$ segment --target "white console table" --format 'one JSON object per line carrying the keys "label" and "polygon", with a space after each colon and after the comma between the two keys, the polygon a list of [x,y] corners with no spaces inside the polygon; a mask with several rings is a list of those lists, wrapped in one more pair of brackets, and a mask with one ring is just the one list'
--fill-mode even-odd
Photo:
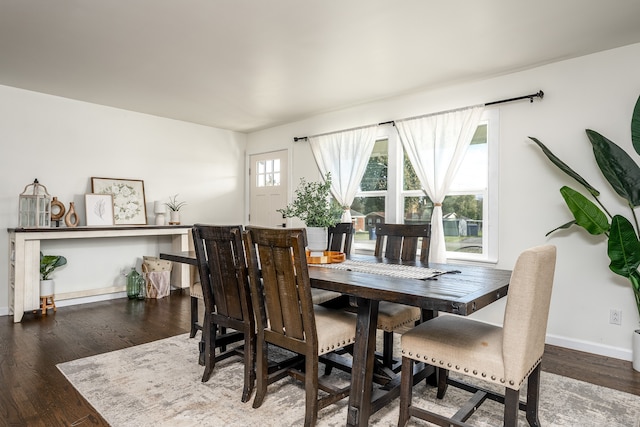
{"label": "white console table", "polygon": [[[41,240],[91,238],[110,238],[144,236],[172,236],[172,251],[189,251],[189,237],[192,226],[188,225],[173,225],[169,226],[120,226],[98,227],[54,228],[9,228],[9,309],[14,318],[14,322],[21,322],[24,312],[40,309],[39,283],[40,245]],[[183,287],[188,286],[190,279],[189,266],[184,264],[175,264],[172,280],[174,286]]]}

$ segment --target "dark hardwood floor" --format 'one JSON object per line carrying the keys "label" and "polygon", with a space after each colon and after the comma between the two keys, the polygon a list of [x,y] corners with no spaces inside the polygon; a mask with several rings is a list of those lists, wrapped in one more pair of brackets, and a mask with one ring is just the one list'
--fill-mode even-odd
{"label": "dark hardwood floor", "polygon": [[[50,310],[48,316],[26,313],[22,323],[13,324],[11,316],[0,317],[0,426],[71,426],[108,425],[66,380],[55,366],[59,363],[132,346],[188,332],[189,328],[189,296],[178,292],[165,299],[140,301],[123,299],[59,308],[55,315]],[[640,396],[640,373],[633,371],[631,363],[550,346],[548,346],[543,361],[543,370],[635,394]]]}

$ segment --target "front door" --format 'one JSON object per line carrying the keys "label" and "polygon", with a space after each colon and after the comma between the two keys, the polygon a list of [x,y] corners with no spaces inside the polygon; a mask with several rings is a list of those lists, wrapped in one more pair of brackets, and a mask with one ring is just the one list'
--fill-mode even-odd
{"label": "front door", "polygon": [[286,220],[276,210],[286,207],[287,201],[288,177],[288,153],[286,149],[280,151],[251,155],[249,170],[250,191],[249,222],[252,225],[268,227],[286,227]]}

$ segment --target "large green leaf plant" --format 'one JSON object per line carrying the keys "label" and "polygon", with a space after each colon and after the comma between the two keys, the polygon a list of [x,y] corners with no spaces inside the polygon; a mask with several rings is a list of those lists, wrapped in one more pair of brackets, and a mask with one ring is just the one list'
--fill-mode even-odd
{"label": "large green leaf plant", "polygon": [[[594,199],[595,203],[581,193],[568,186],[564,186],[559,190],[574,218],[574,219],[547,233],[548,235],[560,229],[565,229],[575,224],[583,228],[592,235],[605,235],[608,239],[608,254],[610,261],[609,268],[615,273],[628,279],[631,283],[639,315],[640,315],[640,274],[638,270],[640,263],[640,246],[638,221],[635,208],[640,206],[640,167],[623,149],[599,133],[590,129],[586,129],[587,136],[592,145],[595,159],[603,175],[616,193],[626,201],[630,210],[632,221],[619,214],[611,215],[599,198],[600,192],[591,185],[575,171],[551,152],[544,144],[534,137],[528,137],[537,144],[552,163],[583,186],[589,195]],[[637,154],[640,154],[640,96],[634,108],[631,123],[631,135],[633,147]]]}

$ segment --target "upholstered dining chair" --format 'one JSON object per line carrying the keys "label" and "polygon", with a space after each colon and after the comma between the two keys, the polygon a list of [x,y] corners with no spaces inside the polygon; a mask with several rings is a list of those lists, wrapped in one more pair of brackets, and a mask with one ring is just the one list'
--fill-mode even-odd
{"label": "upholstered dining chair", "polygon": [[[319,409],[349,396],[349,386],[341,388],[319,379],[319,356],[352,344],[355,339],[356,318],[354,314],[341,310],[334,310],[313,304],[305,250],[307,241],[304,229],[273,229],[254,227],[247,227],[244,238],[250,276],[251,298],[257,321],[256,394],[253,404],[254,409],[260,407],[265,399],[267,386],[271,381],[268,371],[268,343],[304,356],[304,374],[298,370],[287,370],[286,374],[300,379],[304,378],[305,390],[305,426],[315,426]],[[329,394],[318,399],[318,388]]]}
{"label": "upholstered dining chair", "polygon": [[[418,246],[420,242],[419,260],[424,263],[428,262],[430,243],[431,228],[430,224],[381,224],[376,227],[376,242],[373,256],[402,261],[415,261],[418,257]],[[414,325],[421,320],[421,308],[383,301],[379,305],[377,328],[383,331],[383,353],[382,362],[385,367],[396,370],[400,367],[400,362],[395,362],[393,358],[393,349],[394,331],[403,326]]]}
{"label": "upholstered dining chair", "polygon": [[[350,255],[354,231],[353,223],[339,223],[334,226],[328,228],[328,246],[327,250],[345,253],[346,255]],[[322,289],[312,288],[312,299],[314,304],[323,304],[341,297],[342,294],[332,291]]]}
{"label": "upholstered dining chair", "polygon": [[[236,354],[242,355],[244,363],[244,385],[242,395],[242,402],[249,401],[255,382],[254,357],[255,353],[255,320],[251,304],[245,254],[242,241],[243,226],[220,226],[195,224],[192,230],[195,250],[205,304],[205,319],[203,325],[204,351],[205,366],[202,381],[206,383],[212,374],[216,362]],[[235,346],[226,351],[226,346],[243,339],[244,346]],[[221,353],[216,356],[215,349],[221,347]],[[224,333],[224,328],[229,328],[232,332]],[[223,332],[218,336],[219,327]]]}
{"label": "upholstered dining chair", "polygon": [[[546,330],[556,259],[556,246],[546,245],[525,250],[518,258],[511,277],[502,327],[454,315],[441,316],[418,325],[403,335],[401,341],[403,359],[402,364],[400,412],[398,426],[404,426],[408,420],[412,416],[443,426],[469,426],[465,422],[487,398],[504,404],[504,426],[517,426],[519,407],[524,406],[526,410],[526,418],[530,426],[539,426],[538,413],[541,361],[544,351]],[[415,361],[435,366],[438,371],[438,398],[443,399],[448,384],[462,386],[468,391],[475,392],[467,404],[451,418],[412,406],[412,370]],[[450,371],[504,387],[504,395],[447,378]],[[519,400],[519,391],[528,378],[527,401],[523,405]]]}

